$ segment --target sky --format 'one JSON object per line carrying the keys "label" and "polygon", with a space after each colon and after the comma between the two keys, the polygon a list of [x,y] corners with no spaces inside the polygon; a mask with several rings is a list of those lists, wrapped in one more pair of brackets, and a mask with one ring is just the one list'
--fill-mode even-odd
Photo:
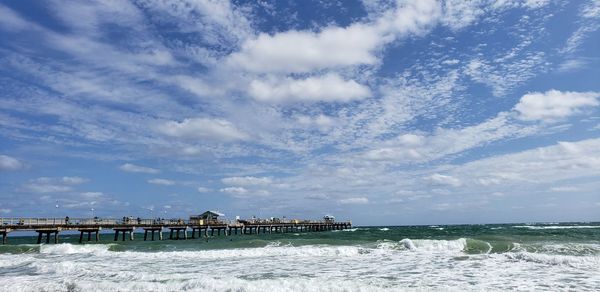
{"label": "sky", "polygon": [[600,1],[505,0],[445,1],[418,0],[328,1],[50,1],[0,1],[0,217],[150,217],[183,218],[209,210],[219,210],[230,218],[255,216],[318,219],[327,213],[359,225],[391,225],[600,220]]}

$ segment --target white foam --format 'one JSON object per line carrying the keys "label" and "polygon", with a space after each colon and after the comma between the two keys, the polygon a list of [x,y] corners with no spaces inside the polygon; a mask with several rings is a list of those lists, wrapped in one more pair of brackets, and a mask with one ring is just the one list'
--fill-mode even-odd
{"label": "white foam", "polygon": [[[586,256],[556,255],[526,251],[516,243],[509,252],[471,255],[463,252],[468,244],[480,244],[485,251],[485,245],[469,239],[444,240],[412,239],[407,238],[400,241],[382,240],[375,244],[334,246],[324,245],[291,246],[285,242],[273,241],[267,247],[253,248],[210,250],[144,252],[128,251],[111,251],[111,245],[104,244],[78,245],[42,245],[40,254],[0,254],[0,291],[66,291],[69,284],[74,291],[315,291],[404,291],[408,288],[420,291],[455,291],[523,290],[527,291],[546,290],[593,290],[600,286],[599,260],[597,255]],[[549,244],[547,250],[564,248],[559,244]],[[568,243],[564,247],[577,246],[581,244]]]}
{"label": "white foam", "polygon": [[547,230],[558,229],[587,229],[600,228],[600,225],[579,225],[559,226],[546,226],[526,225],[521,225],[517,226],[512,226],[515,228],[523,228],[535,230],[542,230],[549,229]]}
{"label": "white foam", "polygon": [[81,244],[77,245],[68,243],[60,243],[62,244],[48,245],[44,244],[40,246],[40,253],[45,254],[87,254],[91,253],[96,254],[105,254],[109,252],[109,248],[115,244]]}
{"label": "white foam", "polygon": [[415,251],[426,251],[430,252],[435,251],[441,252],[439,251],[462,252],[466,247],[467,243],[465,238],[460,238],[456,240],[443,240],[413,239],[408,239],[408,238],[400,241],[401,244],[407,249]]}
{"label": "white foam", "polygon": [[538,253],[524,252],[518,252],[516,253],[506,253],[505,256],[510,259],[517,260],[525,261],[543,264],[552,265],[568,265],[573,267],[584,268],[592,268],[600,266],[600,257],[596,256],[583,256],[561,255],[542,254]]}
{"label": "white foam", "polygon": [[389,228],[381,228],[378,230],[383,231],[389,231]]}
{"label": "white foam", "polygon": [[346,232],[354,232],[360,229],[358,228],[352,228],[348,229],[344,229],[341,231]]}

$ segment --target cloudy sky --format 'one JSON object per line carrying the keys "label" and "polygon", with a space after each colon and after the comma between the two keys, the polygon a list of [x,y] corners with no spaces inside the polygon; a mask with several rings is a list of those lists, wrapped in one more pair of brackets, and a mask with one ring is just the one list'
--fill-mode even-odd
{"label": "cloudy sky", "polygon": [[457,1],[392,1],[136,1],[0,1],[0,216],[91,216],[102,216],[183,217],[206,210],[220,210],[231,218],[239,216],[318,218],[327,213],[362,224],[380,225],[600,220],[600,1],[503,0]]}

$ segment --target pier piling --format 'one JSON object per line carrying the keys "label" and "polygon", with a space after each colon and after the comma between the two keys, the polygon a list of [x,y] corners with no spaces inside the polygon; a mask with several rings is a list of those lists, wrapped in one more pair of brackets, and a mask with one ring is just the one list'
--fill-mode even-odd
{"label": "pier piling", "polygon": [[2,235],[2,244],[6,244],[7,242],[7,238],[8,234],[11,230],[7,228],[3,229],[0,229],[0,235]]}
{"label": "pier piling", "polygon": [[42,242],[44,235],[46,240],[46,244],[50,244],[51,236],[54,235],[54,244],[58,243],[59,237],[58,232],[59,234],[59,228],[50,228],[48,229],[39,229],[35,230],[38,234],[37,244],[41,244]]}
{"label": "pier piling", "polygon": [[144,241],[146,241],[148,236],[148,232],[152,233],[151,234],[151,241],[154,241],[155,239],[155,232],[158,232],[159,236],[159,240],[162,240],[162,227],[158,226],[154,226],[150,227],[143,228],[144,230]]}
{"label": "pier piling", "polygon": [[129,233],[129,240],[134,240],[134,233],[135,227],[117,227],[112,229],[115,231],[114,241],[118,241],[119,235],[120,232],[122,236],[122,241],[125,241],[126,239],[126,233]]}

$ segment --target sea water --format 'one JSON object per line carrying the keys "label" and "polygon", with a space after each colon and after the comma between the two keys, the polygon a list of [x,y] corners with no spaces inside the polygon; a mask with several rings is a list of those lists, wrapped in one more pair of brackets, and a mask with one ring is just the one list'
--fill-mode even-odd
{"label": "sea water", "polygon": [[137,234],[135,241],[113,242],[111,234],[103,234],[100,243],[78,244],[79,234],[62,235],[60,244],[33,244],[35,237],[18,237],[16,232],[10,234],[9,244],[0,247],[0,291],[360,291],[484,291],[505,290],[537,291],[560,290],[598,291],[600,287],[600,223],[563,223],[558,224],[525,224],[381,227],[361,227],[340,231],[301,233],[238,235],[182,240],[145,241]]}

